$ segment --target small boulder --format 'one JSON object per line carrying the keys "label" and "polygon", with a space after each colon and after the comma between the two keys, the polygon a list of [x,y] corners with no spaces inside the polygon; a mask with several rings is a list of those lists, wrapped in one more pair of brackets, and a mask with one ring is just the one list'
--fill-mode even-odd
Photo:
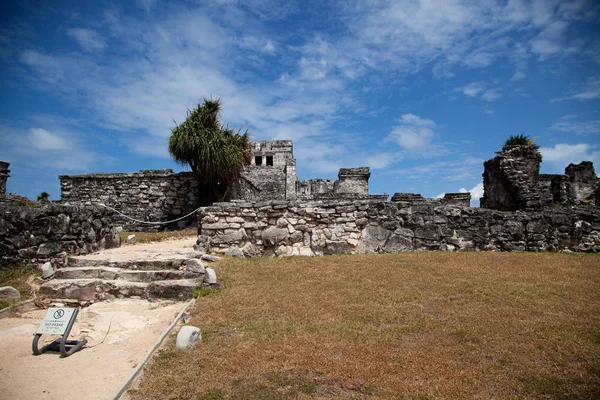
{"label": "small boulder", "polygon": [[204,282],[211,285],[217,283],[217,279],[216,272],[211,268],[207,268],[205,269]]}
{"label": "small boulder", "polygon": [[48,279],[54,276],[55,272],[51,262],[47,262],[43,264],[41,269],[42,273],[42,278],[44,279]]}
{"label": "small boulder", "polygon": [[210,262],[216,262],[220,260],[221,258],[221,257],[213,255],[207,254],[203,254],[201,257],[202,260]]}
{"label": "small boulder", "polygon": [[0,300],[15,300],[19,301],[21,298],[20,292],[18,290],[11,286],[2,286],[4,287],[0,287]]}
{"label": "small boulder", "polygon": [[186,262],[186,270],[190,272],[199,273],[205,273],[205,266],[202,262],[201,260],[193,258],[194,259],[188,259]]}
{"label": "small boulder", "polygon": [[232,257],[237,258],[244,258],[245,256],[243,252],[238,246],[232,245],[228,250],[227,254]]}
{"label": "small boulder", "polygon": [[135,244],[136,242],[136,235],[134,234],[130,234],[132,235],[128,235],[126,241],[127,244]]}
{"label": "small boulder", "polygon": [[198,342],[202,340],[200,328],[193,326],[188,326],[186,325],[181,328],[177,336],[176,343],[176,349],[190,349]]}

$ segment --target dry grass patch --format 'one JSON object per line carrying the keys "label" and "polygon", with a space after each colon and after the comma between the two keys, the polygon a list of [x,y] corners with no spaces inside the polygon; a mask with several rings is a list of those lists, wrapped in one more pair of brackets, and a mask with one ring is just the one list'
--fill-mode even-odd
{"label": "dry grass patch", "polygon": [[317,399],[323,398],[372,399],[498,398],[587,399],[600,398],[600,257],[592,255],[483,253],[411,253],[397,254],[274,259],[228,260],[217,267],[223,286],[221,292],[198,299],[190,323],[202,327],[203,343],[190,351],[174,350],[174,337],[151,363],[138,388],[129,395],[135,399]]}
{"label": "dry grass patch", "polygon": [[[29,299],[33,297],[32,287],[30,284],[31,280],[41,275],[40,271],[35,266],[29,267],[21,265],[21,266],[8,267],[0,270],[0,286],[12,286],[20,292],[22,301]],[[0,310],[18,303],[17,301],[0,300]]]}
{"label": "dry grass patch", "polygon": [[124,245],[128,236],[132,234],[136,236],[136,244],[164,241],[164,240],[185,238],[198,235],[197,228],[187,228],[183,229],[174,231],[152,232],[131,232],[121,231],[120,233],[121,241]]}

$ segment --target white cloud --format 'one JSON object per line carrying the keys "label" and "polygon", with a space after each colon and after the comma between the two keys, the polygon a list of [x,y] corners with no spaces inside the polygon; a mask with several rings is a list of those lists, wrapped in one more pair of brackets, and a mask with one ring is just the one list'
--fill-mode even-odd
{"label": "white cloud", "polygon": [[498,99],[502,97],[500,88],[486,89],[486,85],[482,82],[472,82],[464,86],[455,88],[454,91],[459,92],[469,97],[480,98],[486,101],[490,102]]}
{"label": "white cloud", "polygon": [[465,61],[465,65],[474,68],[479,68],[486,67],[492,64],[496,57],[494,54],[486,52],[482,52],[469,55]]}
{"label": "white cloud", "polygon": [[600,120],[585,121],[579,122],[569,122],[568,119],[569,115],[560,118],[564,120],[556,123],[550,128],[557,131],[566,132],[580,134],[600,134]]}
{"label": "white cloud", "polygon": [[0,125],[0,139],[3,145],[0,149],[0,158],[10,162],[19,168],[26,168],[34,165],[38,168],[42,168],[62,171],[83,172],[89,172],[90,168],[102,161],[104,166],[114,160],[110,157],[102,156],[87,149],[77,134],[66,130],[61,125],[58,118],[42,115],[38,121],[48,121],[53,128],[32,128],[25,130],[5,125]]}
{"label": "white cloud", "polygon": [[539,150],[543,157],[543,162],[542,166],[549,164],[553,171],[562,173],[567,165],[571,163],[577,164],[583,161],[591,161],[597,165],[600,161],[600,151],[595,147],[589,144],[581,143],[572,145],[570,144],[561,143],[551,147],[541,147]]}
{"label": "white cloud", "polygon": [[404,114],[400,119],[398,125],[394,127],[388,138],[397,142],[400,147],[410,155],[431,156],[439,155],[444,149],[438,144],[432,143],[436,133],[434,130],[436,126],[435,122],[429,119],[419,117],[413,114]]}
{"label": "white cloud", "polygon": [[481,82],[472,82],[467,85],[463,87],[459,87],[455,88],[455,91],[460,92],[467,96],[472,97],[478,97],[480,93],[484,91],[485,89],[485,85]]}
{"label": "white cloud", "polygon": [[95,31],[90,29],[80,28],[74,28],[66,30],[68,35],[77,41],[80,46],[86,51],[90,52],[104,49],[106,45],[105,41],[100,34]]}
{"label": "white cloud", "polygon": [[481,98],[486,101],[490,102],[498,99],[502,97],[500,93],[500,89],[498,88],[494,88],[496,89],[491,89],[487,90],[482,94]]}
{"label": "white cloud", "polygon": [[525,77],[526,79],[526,74],[522,71],[516,71],[512,77],[511,76],[511,81],[515,81],[524,79]]}
{"label": "white cloud", "polygon": [[34,148],[40,150],[67,150],[71,148],[71,144],[63,138],[44,129],[38,128],[31,128],[28,137],[30,145]]}
{"label": "white cloud", "polygon": [[563,97],[557,98],[550,100],[550,102],[555,102],[567,100],[580,100],[580,101],[596,99],[600,98],[600,77],[591,77],[587,81],[579,90],[573,91],[568,95]]}
{"label": "white cloud", "polygon": [[158,1],[159,0],[136,0],[137,5],[142,8],[146,10],[148,12],[155,6]]}

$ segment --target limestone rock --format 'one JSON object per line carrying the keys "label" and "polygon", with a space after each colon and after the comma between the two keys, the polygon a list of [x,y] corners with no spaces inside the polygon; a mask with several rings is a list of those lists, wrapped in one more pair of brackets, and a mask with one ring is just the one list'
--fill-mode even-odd
{"label": "limestone rock", "polygon": [[134,234],[130,234],[132,235],[128,235],[126,241],[127,244],[135,244],[136,242],[136,235]]}
{"label": "limestone rock", "polygon": [[271,226],[262,232],[261,236],[264,244],[267,245],[274,246],[283,240],[288,237],[288,230],[285,228],[278,228]]}
{"label": "limestone rock", "polygon": [[210,262],[216,262],[220,260],[221,258],[221,257],[213,255],[208,254],[204,254],[201,256],[201,260],[207,261]]}
{"label": "limestone rock", "polygon": [[182,327],[178,333],[176,341],[176,349],[189,349],[195,346],[198,342],[202,340],[200,328],[193,326],[189,326],[187,325]]}
{"label": "limestone rock", "polygon": [[42,265],[42,277],[43,279],[47,279],[53,277],[55,273],[54,269],[51,262],[47,262]]}
{"label": "limestone rock", "polygon": [[244,258],[245,256],[243,251],[237,246],[234,245],[230,247],[227,253],[230,256],[236,258]]}
{"label": "limestone rock", "polygon": [[215,270],[211,268],[207,267],[208,268],[205,268],[204,282],[211,285],[217,283],[217,278]]}
{"label": "limestone rock", "polygon": [[11,286],[2,286],[4,287],[0,287],[0,299],[3,300],[20,300],[21,298],[20,292],[18,290]]}
{"label": "limestone rock", "polygon": [[197,259],[193,258],[195,259],[188,259],[186,262],[186,269],[187,271],[201,274],[201,273],[205,273],[205,266],[202,262],[201,260]]}

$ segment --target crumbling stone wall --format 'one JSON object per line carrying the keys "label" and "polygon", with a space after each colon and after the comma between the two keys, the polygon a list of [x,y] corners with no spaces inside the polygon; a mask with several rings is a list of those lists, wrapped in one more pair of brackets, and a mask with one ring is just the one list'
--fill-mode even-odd
{"label": "crumbling stone wall", "polygon": [[10,164],[6,162],[0,161],[0,198],[4,197],[6,193],[7,180],[10,175],[9,176],[10,171],[8,168]]}
{"label": "crumbling stone wall", "polygon": [[506,211],[538,209],[542,207],[540,189],[538,185],[539,171],[539,165],[541,161],[541,154],[533,146],[511,146],[505,150],[498,152],[496,157],[485,162],[483,175],[484,195],[480,201],[481,207],[486,208]]}
{"label": "crumbling stone wall", "polygon": [[596,176],[592,162],[584,161],[577,165],[571,164],[565,168],[565,175],[555,174],[539,174],[539,165],[541,161],[541,155],[533,146],[512,146],[507,149],[497,153],[496,157],[485,162],[483,175],[484,195],[481,201],[481,207],[485,208],[508,211],[521,210],[537,210],[550,205],[593,204],[600,205],[596,195],[600,182]]}
{"label": "crumbling stone wall", "polygon": [[600,203],[596,203],[596,190],[598,186],[598,179],[595,173],[593,163],[589,161],[584,161],[579,164],[569,164],[565,170],[565,174],[568,178],[567,185],[567,197],[577,203],[588,203],[600,205]]}
{"label": "crumbling stone wall", "polygon": [[55,264],[62,265],[67,254],[85,254],[103,249],[120,246],[120,236],[113,223],[113,213],[105,208],[92,206],[49,204],[38,207],[30,205],[22,205],[22,202],[5,200],[0,203],[0,268],[22,263],[51,261]]}
{"label": "crumbling stone wall", "polygon": [[199,235],[198,247],[216,253],[225,253],[233,246],[239,247],[248,256],[324,255],[328,254],[388,252],[431,250],[452,251],[494,250],[499,251],[551,251],[564,250],[592,252],[600,251],[600,210],[596,207],[557,207],[540,211],[507,213],[493,210],[444,204],[443,199],[413,199],[399,195],[393,202],[371,201],[367,199],[300,202],[283,201],[261,202],[236,201],[216,204],[205,208],[198,214]]}
{"label": "crumbling stone wall", "polygon": [[312,179],[296,183],[298,198],[305,201],[310,200],[338,198],[368,198],[368,182],[370,175],[370,167],[361,167],[357,168],[340,168],[338,175],[338,180]]}
{"label": "crumbling stone wall", "polygon": [[[175,173],[169,169],[162,170],[144,170],[133,174],[121,173],[109,174],[65,175],[59,176],[61,184],[61,202],[69,204],[82,204],[89,205],[101,203],[114,208],[124,214],[141,221],[167,221],[176,219],[190,213],[198,207],[197,181],[193,173]],[[119,223],[127,230],[157,230],[156,226],[137,223],[120,216],[115,216],[115,222]]]}

